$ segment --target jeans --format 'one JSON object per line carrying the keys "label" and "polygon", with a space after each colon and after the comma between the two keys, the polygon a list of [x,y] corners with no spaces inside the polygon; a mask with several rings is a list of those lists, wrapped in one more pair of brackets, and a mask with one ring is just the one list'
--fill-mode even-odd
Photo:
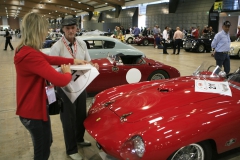
{"label": "jeans", "polygon": [[32,140],[34,148],[34,160],[48,160],[48,159],[50,155],[50,147],[52,143],[52,135],[50,122],[50,118],[49,117],[49,121],[45,121],[32,119],[22,118],[24,117],[19,117],[21,122],[30,133]]}
{"label": "jeans", "polygon": [[227,75],[230,71],[230,59],[228,54],[220,52],[216,52],[214,55],[214,57],[216,61],[216,65],[218,65],[220,67],[224,66],[222,67],[224,67],[224,71],[225,71]]}

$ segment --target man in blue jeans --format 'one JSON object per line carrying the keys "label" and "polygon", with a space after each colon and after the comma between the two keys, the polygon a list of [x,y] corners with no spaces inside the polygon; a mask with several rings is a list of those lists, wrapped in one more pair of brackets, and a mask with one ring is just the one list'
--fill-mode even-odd
{"label": "man in blue jeans", "polygon": [[217,33],[214,38],[211,44],[211,47],[214,48],[214,51],[213,55],[216,61],[216,65],[218,65],[220,67],[224,66],[224,71],[225,71],[227,75],[230,71],[230,59],[228,53],[228,52],[230,49],[230,45],[231,41],[230,38],[229,31],[231,24],[229,21],[225,21],[223,24],[222,28],[223,30]]}

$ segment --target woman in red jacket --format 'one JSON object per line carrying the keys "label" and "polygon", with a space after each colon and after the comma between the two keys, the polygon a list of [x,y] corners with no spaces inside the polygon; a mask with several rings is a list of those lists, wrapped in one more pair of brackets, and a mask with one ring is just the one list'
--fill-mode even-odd
{"label": "woman in red jacket", "polygon": [[[15,55],[14,60],[16,71],[16,79],[17,83],[16,87],[17,107],[16,114],[19,115],[20,119],[22,123],[30,133],[31,135],[34,147],[34,160],[48,160],[50,153],[50,148],[52,141],[52,136],[50,123],[50,119],[48,114],[47,105],[47,97],[45,89],[46,85],[46,80],[57,86],[64,86],[68,84],[72,78],[69,64],[83,64],[87,63],[86,61],[69,58],[65,58],[59,57],[48,56],[42,53],[39,49],[41,48],[47,34],[48,25],[47,20],[43,18],[39,15],[35,13],[30,13],[25,15],[22,21],[21,32],[21,38],[20,43],[17,48]],[[57,72],[51,65],[61,65],[62,73]]]}

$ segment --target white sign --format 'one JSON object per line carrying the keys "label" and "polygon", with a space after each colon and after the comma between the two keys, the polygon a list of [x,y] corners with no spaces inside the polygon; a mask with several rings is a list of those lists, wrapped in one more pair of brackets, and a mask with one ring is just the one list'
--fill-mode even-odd
{"label": "white sign", "polygon": [[[61,88],[70,100],[73,103],[76,99],[82,92],[82,91],[86,89],[86,88],[99,74],[98,70],[96,68],[89,64],[85,64],[87,65],[78,65],[70,66],[70,68],[72,71],[72,79],[68,85],[64,87]],[[56,70],[61,72],[61,68],[57,68]]]}
{"label": "white sign", "polygon": [[209,81],[205,80],[195,80],[195,92],[201,92],[212,93],[216,93],[229,96],[232,96],[232,93],[230,88],[228,82]]}

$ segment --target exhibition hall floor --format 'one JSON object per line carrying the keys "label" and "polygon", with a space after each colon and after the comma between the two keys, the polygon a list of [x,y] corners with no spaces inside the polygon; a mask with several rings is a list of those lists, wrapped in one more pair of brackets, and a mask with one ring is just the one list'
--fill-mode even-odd
{"label": "exhibition hall floor", "polygon": [[[33,149],[32,142],[30,136],[28,132],[20,122],[19,117],[15,115],[16,105],[16,75],[13,60],[14,55],[14,51],[11,51],[9,47],[7,51],[4,51],[5,39],[3,36],[0,36],[0,160],[28,160],[33,159]],[[172,55],[172,49],[168,49],[169,55],[162,54],[162,50],[158,49],[154,49],[152,45],[150,46],[142,46],[132,45],[145,53],[147,57],[164,63],[172,66],[176,68],[181,72],[181,76],[191,75],[194,70],[204,61],[208,61],[215,65],[215,59],[209,55],[211,53],[189,53],[181,50],[180,55]],[[61,122],[58,114],[54,116],[51,116],[52,129],[53,137],[53,143],[51,147],[51,154],[49,160],[70,160],[70,158],[66,155],[65,150],[64,141]],[[101,160],[102,158],[106,160],[113,160],[114,158],[109,157],[105,155],[102,151],[99,151],[95,144],[95,141],[86,133],[84,138],[92,143],[92,147],[79,148],[79,152],[84,158],[84,160]],[[239,148],[232,151],[219,155],[219,160],[240,160],[240,148]],[[235,71],[240,65],[240,59],[231,59],[231,72]],[[19,39],[13,36],[12,43],[14,47],[18,44]],[[88,103],[90,102],[91,98],[92,97],[88,98]]]}

